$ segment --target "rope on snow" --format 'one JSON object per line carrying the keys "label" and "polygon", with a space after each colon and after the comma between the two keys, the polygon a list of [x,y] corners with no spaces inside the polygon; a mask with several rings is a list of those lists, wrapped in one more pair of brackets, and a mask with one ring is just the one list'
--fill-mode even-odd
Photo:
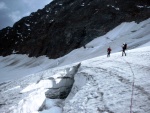
{"label": "rope on snow", "polygon": [[135,75],[131,66],[129,62],[127,62],[124,58],[124,60],[129,66],[131,70],[133,77],[132,86],[132,90],[130,102],[130,113],[133,113],[132,109],[133,107],[133,102],[134,90],[135,77]]}

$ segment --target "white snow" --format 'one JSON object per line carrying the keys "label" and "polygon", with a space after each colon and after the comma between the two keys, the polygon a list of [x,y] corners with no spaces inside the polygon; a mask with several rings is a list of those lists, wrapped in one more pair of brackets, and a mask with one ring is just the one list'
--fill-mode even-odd
{"label": "white snow", "polygon": [[16,52],[14,49],[12,53],[15,54]]}
{"label": "white snow", "polygon": [[111,7],[110,6],[116,10],[120,10],[120,8],[118,7],[116,7],[112,5],[107,5],[107,7]]}
{"label": "white snow", "polygon": [[150,57],[149,59],[150,51],[150,46],[148,47],[142,48],[128,51],[128,53],[127,57],[121,57],[121,53],[117,53],[113,54],[109,59],[105,56],[97,57],[86,61],[82,61],[80,70],[75,76],[75,82],[71,92],[68,98],[66,101],[64,109],[64,113],[76,113],[80,110],[80,113],[92,113],[90,112],[97,113],[104,111],[102,112],[125,113],[129,113],[130,111],[131,102],[132,84],[134,79],[134,85],[135,85],[134,89],[133,104],[132,109],[134,112],[143,113],[149,113],[150,109],[149,107],[150,103],[150,76],[149,78],[150,69],[149,71],[150,65]]}
{"label": "white snow", "polygon": [[[148,19],[138,24],[134,22],[129,23],[125,22],[121,24],[103,36],[97,38],[92,41],[86,45],[86,50],[82,47],[74,50],[68,54],[64,56],[57,59],[50,59],[44,56],[38,57],[39,58],[32,57],[30,58],[26,55],[21,55],[13,54],[9,56],[4,57],[0,56],[0,112],[5,113],[9,112],[14,113],[78,113],[127,113],[131,112],[140,113],[150,113],[150,75],[149,77],[150,69],[150,19]],[[50,96],[50,93],[54,93],[55,96],[60,92],[55,92],[53,88],[61,92],[65,90],[64,87],[72,86],[70,85],[74,82],[72,89],[69,95],[66,99],[50,99],[45,96]],[[121,46],[125,41],[128,45],[127,56],[123,57],[121,55]],[[112,52],[109,58],[106,57],[106,51],[109,46],[112,48]],[[80,63],[82,64],[79,67],[76,65]]]}
{"label": "white snow", "polygon": [[120,8],[115,8],[116,10],[120,10]]}
{"label": "white snow", "polygon": [[82,3],[81,6],[85,6],[85,3]]}
{"label": "white snow", "polygon": [[26,23],[24,24],[29,27],[31,25]]}
{"label": "white snow", "polygon": [[62,100],[60,99],[47,99],[45,103],[45,106],[47,110],[44,110],[41,112],[38,113],[62,113],[62,108],[60,107],[62,102]]}
{"label": "white snow", "polygon": [[46,10],[46,12],[49,12],[49,10]]}
{"label": "white snow", "polygon": [[144,5],[145,6],[137,5],[138,8],[150,8],[150,6]]}
{"label": "white snow", "polygon": [[51,23],[55,20],[53,19],[48,22]]}
{"label": "white snow", "polygon": [[137,5],[138,8],[144,8],[144,6]]}
{"label": "white snow", "polygon": [[59,4],[61,6],[64,4]]}

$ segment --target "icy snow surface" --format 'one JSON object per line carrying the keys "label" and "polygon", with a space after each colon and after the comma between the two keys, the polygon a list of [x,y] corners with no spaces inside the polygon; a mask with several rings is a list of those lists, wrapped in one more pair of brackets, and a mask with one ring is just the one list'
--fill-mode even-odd
{"label": "icy snow surface", "polygon": [[[92,41],[86,45],[86,50],[82,47],[74,50],[68,54],[60,58],[56,59],[48,59],[47,57],[43,56],[36,58],[30,58],[26,55],[19,55],[13,54],[9,56],[5,57],[0,57],[0,113],[63,113],[130,113],[130,111],[137,113],[150,113],[150,19],[148,19],[138,24],[134,22],[127,23],[125,22],[121,24],[103,36],[97,38]],[[61,87],[67,87],[71,84],[72,78],[75,80],[71,91],[69,95],[65,100],[61,99],[48,99],[46,93],[49,89],[53,88],[60,89],[61,92],[65,89]],[[121,46],[125,41],[128,45],[127,56],[121,57]],[[112,48],[112,52],[109,58],[106,57],[106,51],[109,46]],[[79,67],[76,65],[80,63],[82,64]]]}
{"label": "icy snow surface", "polygon": [[[132,98],[133,98],[133,100],[132,109],[133,113],[150,113],[150,56],[150,46],[148,47],[132,50],[127,52],[128,55],[125,57],[121,57],[121,53],[117,53],[113,54],[109,59],[105,56],[98,57],[85,61],[81,62],[81,66],[78,72],[75,76],[75,82],[73,86],[72,90],[66,101],[64,108],[64,113],[79,113],[77,112],[84,113],[130,113],[131,99]],[[134,89],[132,89],[133,81],[134,83]],[[133,96],[134,97],[132,97],[131,96],[133,90]]]}

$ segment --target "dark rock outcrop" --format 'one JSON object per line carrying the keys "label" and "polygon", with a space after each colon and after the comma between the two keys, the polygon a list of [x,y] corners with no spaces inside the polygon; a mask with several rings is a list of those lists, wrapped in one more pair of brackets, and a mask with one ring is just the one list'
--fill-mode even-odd
{"label": "dark rock outcrop", "polygon": [[29,56],[35,56],[46,55],[51,58],[57,58],[62,56],[68,53],[74,49],[80,47],[84,45],[98,36],[104,35],[106,33],[110,30],[118,25],[122,22],[129,21],[127,22],[134,21],[139,22],[146,19],[150,17],[150,1],[148,0],[91,0],[54,0],[43,9],[30,14],[29,16],[23,18],[15,23],[13,27],[8,27],[4,29],[0,30],[0,55],[6,56],[14,52],[20,54],[29,54]]}

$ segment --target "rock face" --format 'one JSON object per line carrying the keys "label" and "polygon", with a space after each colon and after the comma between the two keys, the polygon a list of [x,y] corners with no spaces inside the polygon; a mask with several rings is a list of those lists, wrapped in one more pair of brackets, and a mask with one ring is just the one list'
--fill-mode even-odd
{"label": "rock face", "polygon": [[122,22],[127,21],[134,21],[139,22],[150,17],[150,1],[148,0],[108,0],[54,0],[43,9],[30,14],[29,16],[23,18],[15,23],[13,27],[8,27],[4,29],[0,30],[0,55],[6,56],[13,53],[24,54],[29,54],[29,56],[35,56],[46,55],[51,58],[57,58],[62,56],[68,53],[74,49],[82,46],[98,36],[104,35],[107,32]]}

